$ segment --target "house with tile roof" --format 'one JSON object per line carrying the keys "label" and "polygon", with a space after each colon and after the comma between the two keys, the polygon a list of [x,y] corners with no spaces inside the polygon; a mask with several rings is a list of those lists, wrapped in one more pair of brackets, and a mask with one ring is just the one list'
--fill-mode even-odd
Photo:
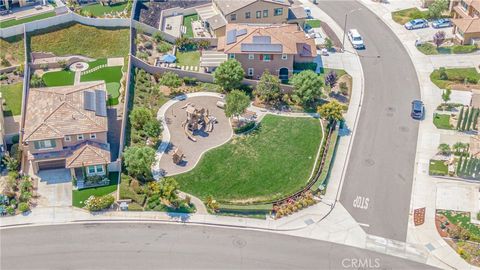
{"label": "house with tile roof", "polygon": [[106,103],[107,97],[105,82],[91,82],[70,86],[39,88],[33,88],[29,90],[26,103],[25,122],[23,131],[22,142],[23,151],[29,166],[31,166],[36,174],[39,170],[60,169],[70,169],[71,175],[83,180],[86,176],[107,175],[107,166],[111,161],[110,146],[107,140],[108,120]]}
{"label": "house with tile roof", "polygon": [[305,33],[295,24],[258,25],[248,24],[228,24],[226,36],[218,38],[218,45],[217,50],[227,55],[229,59],[235,59],[241,63],[248,78],[255,79],[259,79],[266,69],[272,74],[277,75],[282,81],[287,80],[293,73],[293,69],[294,63],[298,63],[313,62],[317,54],[314,39],[307,37]]}
{"label": "house with tile roof", "polygon": [[452,10],[454,18],[452,19],[453,25],[454,23],[453,31],[456,42],[462,44],[480,44],[480,0],[462,0],[458,1],[452,2]]}

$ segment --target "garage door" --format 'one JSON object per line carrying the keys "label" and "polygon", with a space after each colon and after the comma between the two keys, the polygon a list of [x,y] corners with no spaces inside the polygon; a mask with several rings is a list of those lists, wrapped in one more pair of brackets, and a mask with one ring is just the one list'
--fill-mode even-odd
{"label": "garage door", "polygon": [[39,162],[38,165],[39,170],[43,170],[58,169],[64,169],[66,165],[66,163],[65,159],[61,160],[47,161]]}

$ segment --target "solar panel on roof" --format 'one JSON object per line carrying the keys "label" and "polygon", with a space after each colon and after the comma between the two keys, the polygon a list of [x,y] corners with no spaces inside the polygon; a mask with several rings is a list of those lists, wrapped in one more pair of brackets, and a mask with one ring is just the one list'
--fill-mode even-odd
{"label": "solar panel on roof", "polygon": [[95,111],[97,116],[107,116],[106,105],[106,92],[102,90],[95,90],[95,101],[96,109]]}
{"label": "solar panel on roof", "polygon": [[227,32],[226,42],[227,44],[228,45],[236,42],[237,38],[236,40],[236,29],[234,29]]}
{"label": "solar panel on roof", "polygon": [[85,91],[83,92],[84,96],[84,109],[87,110],[91,111],[95,111],[95,93],[87,91]]}
{"label": "solar panel on roof", "polygon": [[237,37],[247,34],[247,29],[239,29],[236,33],[236,37]]}
{"label": "solar panel on roof", "polygon": [[269,36],[253,36],[253,43],[258,44],[270,44],[271,42],[271,37]]}
{"label": "solar panel on roof", "polygon": [[283,46],[280,44],[253,44],[243,43],[245,44],[241,44],[241,51],[246,52],[272,52],[281,53],[283,50]]}

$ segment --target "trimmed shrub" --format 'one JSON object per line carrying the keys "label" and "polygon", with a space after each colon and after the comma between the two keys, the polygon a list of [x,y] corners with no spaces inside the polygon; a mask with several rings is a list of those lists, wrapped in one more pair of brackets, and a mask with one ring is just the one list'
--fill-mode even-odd
{"label": "trimmed shrub", "polygon": [[7,214],[12,215],[16,214],[15,213],[15,209],[11,206],[8,206],[6,209]]}
{"label": "trimmed shrub", "polygon": [[197,84],[198,80],[196,78],[190,77],[184,77],[183,80],[183,82],[187,85],[193,86]]}
{"label": "trimmed shrub", "polygon": [[99,211],[108,208],[113,204],[115,199],[112,195],[98,196],[91,195],[85,202],[85,208],[89,210],[90,211]]}
{"label": "trimmed shrub", "polygon": [[456,129],[459,130],[460,130],[462,121],[463,119],[464,107],[462,106],[460,111],[458,115],[458,119]]}
{"label": "trimmed shrub", "polygon": [[467,107],[467,109],[464,114],[462,122],[461,130],[464,131],[465,131],[465,130],[467,126],[468,119],[469,113],[470,108]]}
{"label": "trimmed shrub", "polygon": [[317,63],[311,62],[294,62],[293,67],[294,71],[299,72],[305,70],[309,70],[316,71],[317,65]]}
{"label": "trimmed shrub", "polygon": [[241,127],[233,129],[235,130],[233,131],[237,134],[245,132],[255,127],[255,121],[252,121],[248,123]]}
{"label": "trimmed shrub", "polygon": [[157,51],[161,53],[165,53],[171,50],[172,49],[172,45],[169,44],[165,42],[161,42],[163,43],[158,44],[156,48]]}
{"label": "trimmed shrub", "polygon": [[478,49],[476,45],[456,45],[451,47],[453,48],[451,49],[452,53],[456,54],[460,54],[471,53],[477,50]]}
{"label": "trimmed shrub", "polygon": [[473,117],[475,110],[476,109],[472,108],[469,113],[468,116],[467,125],[466,129],[467,131],[471,130],[472,123]]}
{"label": "trimmed shrub", "polygon": [[28,203],[24,202],[20,202],[22,203],[19,203],[18,207],[19,211],[21,211],[23,213],[28,212],[30,209]]}
{"label": "trimmed shrub", "polygon": [[176,88],[182,85],[182,80],[176,73],[170,72],[165,72],[160,79],[159,83],[166,86],[174,88]]}
{"label": "trimmed shrub", "polygon": [[440,76],[438,77],[442,80],[448,80],[448,75],[447,75],[445,67],[441,67],[439,70]]}

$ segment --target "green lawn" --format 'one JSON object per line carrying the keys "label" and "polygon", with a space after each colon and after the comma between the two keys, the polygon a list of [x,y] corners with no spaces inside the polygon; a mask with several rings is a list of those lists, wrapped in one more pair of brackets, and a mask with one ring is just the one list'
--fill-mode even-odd
{"label": "green lawn", "polygon": [[307,182],[311,172],[320,143],[322,131],[318,119],[306,118],[296,118],[267,115],[261,122],[259,129],[247,135],[235,138],[231,142],[207,152],[196,167],[190,172],[175,176],[182,190],[204,199],[207,195],[211,195],[220,202],[242,203],[267,201],[284,197],[301,189]]}
{"label": "green lawn", "polygon": [[429,43],[425,43],[418,46],[417,45],[417,49],[421,52],[426,55],[447,54],[459,54],[470,53],[474,52],[479,49],[474,45],[461,45],[445,46],[441,46],[437,48],[434,44]]}
{"label": "green lawn", "polygon": [[475,68],[450,68],[444,70],[447,75],[447,80],[440,79],[440,69],[436,69],[431,73],[430,77],[431,81],[441,89],[445,89],[452,84],[459,83],[464,83],[466,78],[469,83],[478,84],[480,77],[480,73],[477,72]]}
{"label": "green lawn", "polygon": [[106,65],[108,61],[106,58],[101,58],[103,59],[99,59],[94,61],[88,62],[89,67],[88,68],[87,70],[90,70],[98,66],[102,65]]}
{"label": "green lawn", "polygon": [[89,197],[93,195],[97,196],[101,196],[109,194],[116,191],[118,182],[118,172],[110,172],[109,175],[110,182],[108,186],[97,187],[95,188],[90,188],[79,190],[73,190],[72,193],[72,205],[80,208],[84,207],[84,201],[88,199]]}
{"label": "green lawn", "polygon": [[430,160],[429,169],[429,174],[432,175],[447,175],[448,173],[448,167],[445,163],[445,161],[439,160]]}
{"label": "green lawn", "polygon": [[450,115],[448,114],[439,114],[435,113],[434,115],[433,122],[435,126],[439,129],[445,129],[449,130],[453,129],[453,127],[450,123]]}
{"label": "green lawn", "polygon": [[129,45],[129,28],[98,28],[75,23],[61,25],[37,31],[30,38],[30,43],[31,51],[36,52],[51,52],[58,56],[71,55],[82,55],[98,59],[102,58],[117,57],[123,57],[128,55]]}
{"label": "green lawn", "polygon": [[469,231],[476,239],[480,239],[480,226],[475,224],[471,223],[470,218],[470,214],[466,212],[444,211],[439,211],[439,213],[444,214],[451,223],[459,226]]}
{"label": "green lawn", "polygon": [[22,98],[23,90],[23,83],[19,82],[14,84],[8,85],[0,85],[0,91],[2,94],[2,98],[6,100],[5,101],[6,104],[3,109],[4,116],[11,116],[20,115],[21,113]]}
{"label": "green lawn", "polygon": [[194,37],[193,32],[192,25],[192,21],[200,20],[198,14],[193,14],[191,15],[185,16],[183,19],[183,24],[186,28],[186,32],[184,36],[191,38],[193,38]]}
{"label": "green lawn", "polygon": [[[10,65],[19,64],[24,63],[24,51],[23,36],[21,35],[11,37],[7,38],[0,38],[0,58],[6,58],[10,63]],[[0,67],[6,67],[6,65],[3,65],[0,60]]]}
{"label": "green lawn", "polygon": [[73,85],[74,81],[75,73],[71,71],[63,70],[61,71],[54,71],[45,73],[42,77],[47,87],[64,86]]}
{"label": "green lawn", "polygon": [[101,68],[94,72],[89,73],[81,76],[80,80],[83,82],[103,80],[105,81],[108,94],[110,95],[109,101],[109,105],[114,105],[118,104],[118,98],[120,94],[119,90],[120,88],[120,81],[123,75],[121,66],[115,66],[113,67],[107,67]]}
{"label": "green lawn", "polygon": [[86,11],[90,13],[95,17],[102,17],[107,13],[111,13],[122,12],[127,6],[127,2],[122,2],[124,3],[120,3],[109,5],[111,6],[98,4],[87,5],[82,7],[82,11]]}
{"label": "green lawn", "polygon": [[51,12],[49,12],[38,15],[25,18],[17,20],[18,19],[13,19],[5,21],[0,22],[0,28],[5,28],[17,25],[43,19],[55,16],[57,14],[53,11]]}
{"label": "green lawn", "polygon": [[416,8],[411,8],[398,11],[394,12],[392,12],[392,19],[396,22],[403,25],[404,24],[411,20],[416,19],[424,18],[424,19],[428,18],[428,12],[426,11],[422,11],[415,7]]}
{"label": "green lawn", "polygon": [[321,21],[317,19],[310,19],[312,20],[307,20],[306,23],[307,24],[312,28],[320,28],[321,26]]}
{"label": "green lawn", "polygon": [[198,51],[189,51],[183,52],[177,51],[176,55],[177,59],[177,65],[184,66],[199,66],[200,62],[200,52]]}

